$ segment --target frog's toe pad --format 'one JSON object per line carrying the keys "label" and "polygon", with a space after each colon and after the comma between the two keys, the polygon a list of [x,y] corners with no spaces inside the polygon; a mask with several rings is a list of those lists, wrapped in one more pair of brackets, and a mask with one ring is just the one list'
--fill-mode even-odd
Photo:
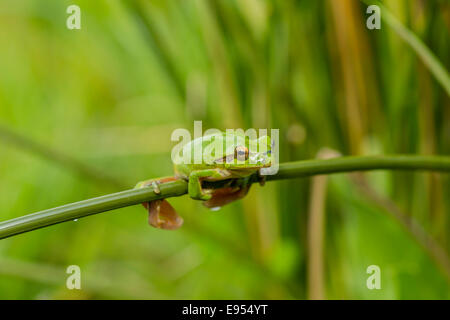
{"label": "frog's toe pad", "polygon": [[182,226],[183,220],[176,212],[174,208],[165,200],[156,200],[145,204],[144,206],[146,207],[149,213],[148,221],[151,226],[162,229],[169,230],[173,230],[177,229]]}

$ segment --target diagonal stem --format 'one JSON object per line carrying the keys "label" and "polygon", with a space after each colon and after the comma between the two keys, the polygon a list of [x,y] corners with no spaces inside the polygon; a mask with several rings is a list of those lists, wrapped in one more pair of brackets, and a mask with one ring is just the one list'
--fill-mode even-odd
{"label": "diagonal stem", "polygon": [[[152,187],[128,190],[82,201],[46,210],[9,220],[0,223],[0,239],[59,223],[99,213],[158,199],[180,196],[188,192],[187,181],[179,180],[159,185],[160,193],[155,193]],[[438,156],[394,155],[390,156],[374,156],[344,157],[322,160],[307,160],[280,164],[278,174],[267,176],[267,181],[313,176],[314,175],[385,169],[406,170],[425,170],[445,172],[450,172],[450,157]],[[205,187],[220,188],[223,182],[219,181],[210,183]],[[258,181],[258,176],[254,174],[249,180],[251,184]]]}

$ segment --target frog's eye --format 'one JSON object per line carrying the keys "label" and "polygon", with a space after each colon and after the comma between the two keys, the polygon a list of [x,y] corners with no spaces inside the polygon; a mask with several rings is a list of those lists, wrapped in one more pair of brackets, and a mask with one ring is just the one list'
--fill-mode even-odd
{"label": "frog's eye", "polygon": [[249,155],[248,149],[244,146],[237,146],[235,149],[235,155],[234,155],[236,159],[240,161],[244,161],[248,159]]}

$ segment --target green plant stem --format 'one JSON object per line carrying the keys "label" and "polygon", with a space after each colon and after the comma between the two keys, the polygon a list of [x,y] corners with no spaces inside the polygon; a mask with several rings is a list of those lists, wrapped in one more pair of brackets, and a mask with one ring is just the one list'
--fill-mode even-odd
{"label": "green plant stem", "polygon": [[[160,193],[155,193],[152,187],[128,190],[70,204],[38,212],[6,221],[0,223],[0,239],[59,223],[72,220],[99,213],[158,199],[180,196],[187,193],[187,182],[180,180],[159,185]],[[386,169],[405,170],[424,170],[446,172],[450,172],[450,157],[436,156],[395,155],[391,156],[374,156],[344,157],[321,160],[307,160],[280,164],[278,174],[267,176],[267,181],[304,177],[315,175],[359,171]],[[207,187],[220,188],[222,182],[210,183]],[[250,183],[256,182],[258,178],[256,174],[250,178]]]}

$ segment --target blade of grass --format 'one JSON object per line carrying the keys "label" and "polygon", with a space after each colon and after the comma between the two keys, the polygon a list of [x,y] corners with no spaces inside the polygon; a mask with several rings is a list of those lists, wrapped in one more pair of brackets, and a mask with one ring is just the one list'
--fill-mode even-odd
{"label": "blade of grass", "polygon": [[41,144],[32,140],[27,137],[15,132],[4,126],[0,125],[0,139],[12,145],[40,156],[45,159],[56,163],[75,172],[84,177],[94,182],[121,189],[125,187],[126,184],[121,182],[118,180],[74,158],[51,148],[43,144]]}
{"label": "blade of grass", "polygon": [[448,281],[450,282],[450,258],[445,250],[414,218],[407,215],[393,202],[389,199],[384,197],[371,187],[364,176],[360,175],[351,176],[352,181],[357,185],[362,193],[369,199],[383,209],[402,225],[422,247],[443,273]]}
{"label": "blade of grass", "polygon": [[367,4],[375,4],[379,6],[381,10],[381,18],[408,44],[421,59],[436,79],[442,86],[448,95],[450,96],[450,75],[444,66],[428,47],[411,31],[404,26],[387,8],[377,1],[373,1],[361,0]]}
{"label": "blade of grass", "polygon": [[[308,299],[313,300],[322,300],[326,298],[325,279],[325,265],[324,261],[325,253],[325,241],[326,233],[325,229],[326,213],[325,209],[327,192],[328,176],[316,176],[311,179],[311,191],[309,200],[307,238],[308,240],[308,257],[307,261],[308,265],[307,271],[308,291]],[[339,155],[337,151],[330,149],[320,149],[316,158],[325,159],[336,157]]]}
{"label": "blade of grass", "polygon": [[140,1],[127,2],[127,4],[129,9],[140,30],[151,48],[152,52],[156,55],[160,62],[162,67],[166,72],[169,79],[172,83],[176,92],[181,100],[184,100],[185,96],[185,85],[179,74],[163,41],[160,36],[156,27],[150,18],[146,14],[146,6]]}

